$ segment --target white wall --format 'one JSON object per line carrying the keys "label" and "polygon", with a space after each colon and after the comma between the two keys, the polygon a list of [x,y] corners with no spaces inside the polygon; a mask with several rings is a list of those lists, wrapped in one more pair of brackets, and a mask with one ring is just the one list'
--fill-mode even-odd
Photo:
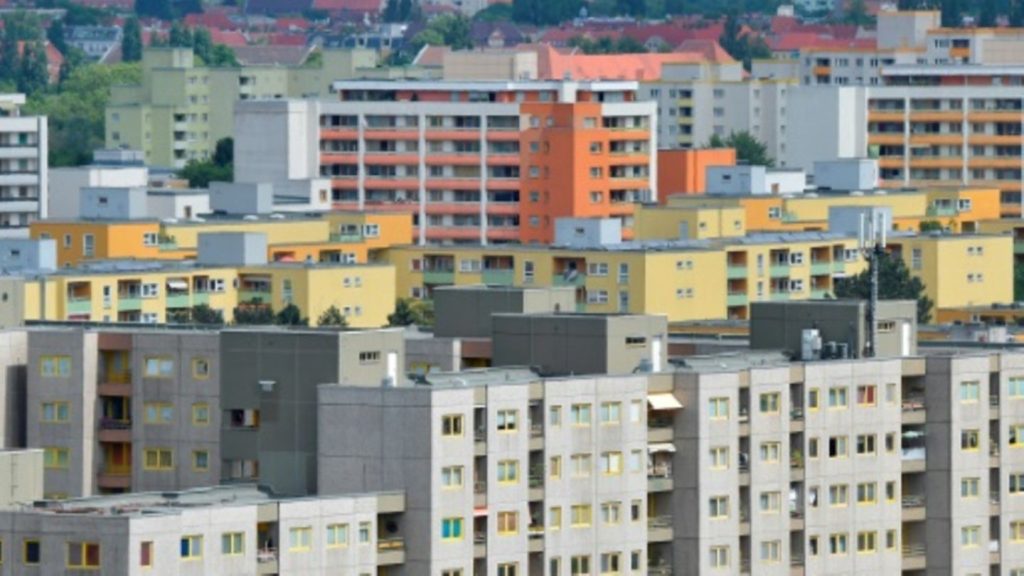
{"label": "white wall", "polygon": [[113,188],[146,187],[148,179],[148,169],[144,167],[108,167],[84,166],[80,167],[54,168],[49,170],[48,210],[47,217],[54,219],[73,219],[78,217],[80,192],[83,187],[104,187]]}

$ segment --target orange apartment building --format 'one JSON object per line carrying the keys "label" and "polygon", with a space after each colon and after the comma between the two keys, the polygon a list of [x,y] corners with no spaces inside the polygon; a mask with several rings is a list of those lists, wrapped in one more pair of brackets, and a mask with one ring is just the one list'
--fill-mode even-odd
{"label": "orange apartment building", "polygon": [[[235,122],[249,134],[268,134],[276,116],[290,118],[276,125],[287,132],[287,142],[305,142],[310,158],[288,158],[300,145],[278,156],[263,149],[262,162],[276,158],[290,166],[280,177],[329,178],[336,209],[411,212],[414,243],[465,243],[552,242],[556,218],[571,216],[620,218],[626,238],[631,237],[633,203],[657,199],[656,103],[636,101],[637,82],[507,81],[439,82],[391,81],[342,81],[334,84],[338,102],[263,102],[243,104]],[[248,165],[261,171],[254,156]]]}
{"label": "orange apartment building", "polygon": [[671,194],[704,194],[706,190],[706,176],[707,168],[713,166],[735,166],[737,159],[736,150],[732,148],[713,148],[695,149],[664,149],[658,151],[658,162],[659,168],[657,176],[658,202],[664,206]]}

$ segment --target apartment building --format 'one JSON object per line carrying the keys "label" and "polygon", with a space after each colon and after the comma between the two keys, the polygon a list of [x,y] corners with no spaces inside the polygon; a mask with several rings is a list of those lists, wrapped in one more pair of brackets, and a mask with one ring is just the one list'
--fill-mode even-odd
{"label": "apartment building", "polygon": [[197,258],[200,235],[214,233],[258,233],[266,236],[268,262],[301,262],[311,259],[315,262],[367,263],[376,251],[387,246],[409,243],[412,236],[411,215],[401,213],[337,211],[314,214],[203,214],[191,219],[51,219],[36,221],[30,227],[30,237],[34,239],[51,239],[57,243],[57,262],[60,267],[74,266],[97,260],[135,259],[156,260],[185,260]]}
{"label": "apartment building", "polygon": [[730,60],[721,62],[705,61],[690,63],[664,63],[660,79],[642,82],[640,92],[643,98],[658,102],[658,141],[662,148],[685,149],[706,147],[714,136],[726,139],[731,133],[748,132],[766,145],[769,155],[774,158],[782,158],[785,153],[787,94],[798,82],[794,77],[775,77],[769,74],[747,78],[741,63]]}
{"label": "apartment building", "polygon": [[220,481],[221,462],[220,449],[221,412],[219,405],[221,375],[220,338],[215,331],[50,328],[28,330],[26,417],[27,445],[44,450],[44,481],[46,498],[67,498],[106,493],[173,490],[215,485]]}
{"label": "apartment building", "polygon": [[240,485],[177,491],[109,495],[52,502],[0,512],[0,543],[7,552],[4,564],[6,574],[42,573],[167,574],[218,574],[222,575],[351,573],[356,574],[388,574],[403,564],[405,496],[399,492],[308,498],[280,498],[254,486]]}
{"label": "apartment building", "polygon": [[658,138],[655,130],[655,103],[639,102],[636,82],[574,82],[570,81],[472,82],[345,81],[333,85],[341,101],[253,102],[240,106],[236,118],[236,161],[241,179],[274,182],[313,178],[330,178],[335,208],[363,210],[368,208],[412,213],[418,244],[459,243],[551,242],[556,218],[572,216],[619,218],[628,238],[634,202],[656,199]]}
{"label": "apartment building", "polygon": [[337,382],[374,390],[402,384],[405,362],[402,329],[392,329],[343,332],[306,330],[302,331],[231,330],[221,332],[221,361],[224,368],[220,396],[223,424],[220,431],[221,479],[226,483],[251,482],[270,487],[278,494],[302,495],[326,493],[320,486],[324,476],[319,470],[318,455],[334,437],[323,437],[315,416],[318,385]]}
{"label": "apartment building", "polygon": [[[646,375],[580,377],[542,380],[528,371],[500,370],[431,375],[426,386],[369,389],[341,386],[320,387],[318,413],[322,443],[319,486],[322,494],[346,493],[364,486],[391,486],[406,492],[406,568],[416,574],[556,574],[633,573],[648,566],[648,540],[670,541],[670,523],[658,532],[645,527],[662,519],[650,517],[647,496]],[[353,423],[363,431],[359,438],[344,432],[341,422]]]}
{"label": "apartment building", "polygon": [[47,217],[48,131],[46,117],[23,116],[20,109],[25,103],[25,96],[21,94],[8,94],[0,96],[0,205],[0,238],[27,236],[28,226],[33,220]]}
{"label": "apartment building", "polygon": [[146,165],[181,169],[188,160],[208,158],[212,154],[218,139],[233,136],[235,103],[240,101],[327,96],[331,83],[339,79],[355,77],[357,69],[377,66],[375,51],[365,49],[322,50],[322,66],[254,66],[211,68],[196,63],[192,50],[177,48],[146,48],[143,53],[141,85],[113,86],[110,102],[106,108],[105,139],[107,148],[130,148],[143,151]]}

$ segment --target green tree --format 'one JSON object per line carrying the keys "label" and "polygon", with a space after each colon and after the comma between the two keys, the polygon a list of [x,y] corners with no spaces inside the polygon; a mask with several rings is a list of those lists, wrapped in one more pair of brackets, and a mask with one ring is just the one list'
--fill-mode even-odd
{"label": "green tree", "polygon": [[[899,255],[885,254],[879,259],[879,300],[916,300],[918,321],[923,324],[929,322],[934,304],[925,293],[925,286],[919,278],[913,277],[902,259]],[[837,298],[870,299],[870,270],[866,269],[858,275],[842,279],[835,279],[835,294]]]}
{"label": "green tree", "polygon": [[997,24],[997,20],[999,13],[999,4],[997,0],[981,0],[978,17],[978,24],[982,27],[993,27]]}
{"label": "green tree", "polygon": [[184,25],[181,21],[175,21],[170,30],[168,39],[170,47],[187,48],[192,48],[194,40],[191,30]]}
{"label": "green tree", "polygon": [[401,298],[397,300],[394,312],[388,316],[388,321],[390,326],[399,326],[424,325],[429,324],[425,307],[423,303],[412,299]]}
{"label": "green tree", "polygon": [[207,65],[213,67],[238,67],[239,65],[234,51],[228,46],[221,44],[214,44],[211,49]]}
{"label": "green tree", "polygon": [[234,149],[233,144],[233,138],[229,137],[225,137],[217,141],[215,145],[215,150],[211,160],[218,166],[229,166],[233,164],[233,153]]}
{"label": "green tree", "polygon": [[38,16],[34,13],[23,11],[15,11],[7,13],[3,17],[3,26],[4,34],[16,40],[29,41],[41,40],[44,36],[43,29]]}
{"label": "green tree", "polygon": [[1009,23],[1011,27],[1024,27],[1024,0],[1009,0],[1008,13]]}
{"label": "green tree", "polygon": [[49,76],[48,63],[44,45],[40,39],[33,42],[25,41],[22,51],[17,81],[18,90],[30,96],[46,89],[49,83]]}
{"label": "green tree", "polygon": [[170,20],[174,18],[174,12],[171,0],[136,0],[135,5],[135,13],[140,17],[149,17],[164,20]]}
{"label": "green tree", "polygon": [[18,48],[18,40],[14,34],[10,34],[5,31],[0,39],[0,81],[10,84],[16,84],[18,79],[20,68],[20,56]]}
{"label": "green tree", "polygon": [[190,160],[178,173],[179,177],[188,180],[190,188],[207,188],[211,182],[217,181],[224,182],[233,182],[233,139],[229,137],[217,141],[213,154],[209,159],[201,160]]}
{"label": "green tree", "polygon": [[122,61],[127,62],[135,62],[142,60],[142,51],[143,45],[141,31],[141,27],[137,18],[131,17],[126,22],[123,30],[122,45]]}
{"label": "green tree", "polygon": [[845,23],[860,26],[866,26],[874,23],[874,19],[868,14],[865,0],[850,0],[847,5],[843,20]]}
{"label": "green tree", "polygon": [[921,221],[919,225],[919,229],[921,233],[925,233],[937,231],[941,231],[944,229],[942,224],[937,221],[931,220],[929,221]]}
{"label": "green tree", "polygon": [[539,25],[556,25],[574,18],[578,16],[581,8],[584,4],[583,0],[512,0],[514,21]]}
{"label": "green tree", "polygon": [[70,166],[91,163],[93,150],[103,147],[105,111],[109,98],[111,86],[117,84],[137,84],[141,82],[141,71],[138,64],[123,63],[112,65],[86,64],[75,69],[54,89],[36,95],[28,99],[25,112],[30,115],[43,115],[48,117],[50,166]]}
{"label": "green tree", "polygon": [[223,313],[219,310],[215,310],[206,304],[197,304],[190,309],[190,322],[194,324],[207,325],[224,325]]}
{"label": "green tree", "polygon": [[243,325],[268,325],[273,324],[275,320],[275,316],[270,306],[264,303],[257,298],[244,303],[241,303],[233,309],[234,324]]}
{"label": "green tree", "polygon": [[747,131],[732,132],[725,140],[715,133],[708,142],[708,148],[735,148],[738,161],[746,164],[774,167],[774,160],[768,153],[766,145],[758,140]]}
{"label": "green tree", "polygon": [[941,22],[944,27],[951,28],[957,28],[963,26],[963,17],[964,9],[963,0],[941,0]]}
{"label": "green tree", "polygon": [[274,324],[280,325],[293,326],[308,325],[308,320],[302,316],[301,311],[295,304],[289,303],[274,316]]}
{"label": "green tree", "polygon": [[514,19],[514,8],[509,4],[500,3],[496,4],[492,4],[485,9],[478,12],[473,16],[473,21],[488,22],[497,22],[510,21]]}
{"label": "green tree", "polygon": [[323,327],[332,327],[345,328],[349,326],[346,318],[336,306],[332,305],[323,312],[317,321],[317,325]]}
{"label": "green tree", "polygon": [[417,34],[412,40],[413,52],[417,51],[425,45],[444,45],[456,50],[472,48],[472,41],[470,35],[471,25],[469,19],[461,14],[443,14],[432,19],[424,30]]}
{"label": "green tree", "polygon": [[1018,264],[1014,264],[1014,301],[1019,302],[1024,301],[1024,265]]}
{"label": "green tree", "polygon": [[67,51],[68,47],[65,38],[64,20],[55,18],[47,29],[47,38],[54,48],[63,54]]}
{"label": "green tree", "polygon": [[209,64],[212,56],[213,42],[209,30],[199,27],[192,32],[192,45],[194,54],[204,63]]}

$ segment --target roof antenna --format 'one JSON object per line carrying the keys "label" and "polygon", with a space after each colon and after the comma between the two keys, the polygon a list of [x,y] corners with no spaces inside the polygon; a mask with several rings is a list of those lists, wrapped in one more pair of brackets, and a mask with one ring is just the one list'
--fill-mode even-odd
{"label": "roof antenna", "polygon": [[870,211],[870,214],[860,213],[859,247],[862,255],[869,262],[870,274],[870,295],[867,313],[867,319],[870,333],[869,340],[865,348],[865,358],[877,357],[877,347],[878,329],[877,312],[879,284],[879,268],[886,244],[886,213]]}

